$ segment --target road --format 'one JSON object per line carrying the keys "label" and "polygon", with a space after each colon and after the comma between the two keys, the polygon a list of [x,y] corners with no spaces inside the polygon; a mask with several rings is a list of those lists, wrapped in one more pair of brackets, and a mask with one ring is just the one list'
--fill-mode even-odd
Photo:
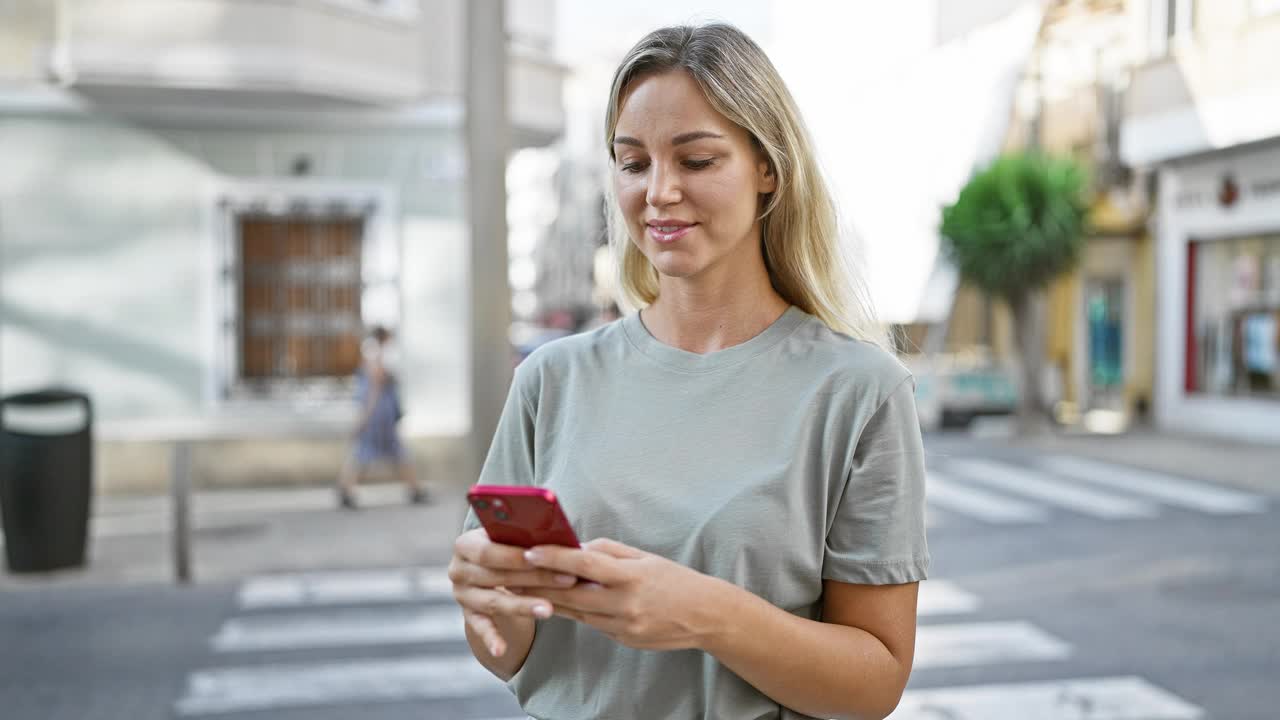
{"label": "road", "polygon": [[[957,436],[929,438],[931,579],[923,584],[915,673],[894,720],[1273,720],[1280,715],[1280,602],[1280,498],[1187,477],[1159,475],[1115,464],[981,445]],[[30,586],[0,595],[0,703],[5,718],[145,720],[151,718],[219,717],[234,720],[372,718],[502,720],[524,717],[505,689],[469,658],[441,567],[424,567],[254,574],[235,581],[217,580],[182,589],[164,585]]]}

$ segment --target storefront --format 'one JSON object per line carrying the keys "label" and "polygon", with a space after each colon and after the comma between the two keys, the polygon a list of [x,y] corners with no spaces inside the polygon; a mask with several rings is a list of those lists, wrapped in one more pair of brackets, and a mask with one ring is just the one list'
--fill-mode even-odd
{"label": "storefront", "polygon": [[1157,227],[1159,351],[1157,361],[1156,422],[1167,428],[1280,443],[1280,141],[1238,147],[1172,162],[1159,171],[1160,205]]}

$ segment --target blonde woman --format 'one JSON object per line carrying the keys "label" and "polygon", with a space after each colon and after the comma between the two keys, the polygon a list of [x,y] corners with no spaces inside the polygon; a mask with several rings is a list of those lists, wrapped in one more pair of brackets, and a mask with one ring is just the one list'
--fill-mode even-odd
{"label": "blonde woman", "polygon": [[794,102],[762,50],[735,27],[716,25],[663,28],[643,38],[624,59],[613,82],[606,124],[612,171],[612,246],[620,261],[621,286],[640,311],[594,331],[548,344],[520,365],[480,480],[488,484],[530,484],[554,489],[585,546],[580,550],[547,546],[529,550],[492,543],[470,515],[449,570],[475,657],[510,686],[528,715],[543,720],[698,718],[884,718],[897,705],[912,667],[918,586],[930,564],[924,529],[924,464],[910,373],[886,350],[854,277],[840,263],[835,214]]}

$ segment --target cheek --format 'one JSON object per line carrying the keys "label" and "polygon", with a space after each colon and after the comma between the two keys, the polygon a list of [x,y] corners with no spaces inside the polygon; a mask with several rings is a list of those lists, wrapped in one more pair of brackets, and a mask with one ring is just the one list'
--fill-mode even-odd
{"label": "cheek", "polygon": [[646,194],[644,184],[641,178],[622,176],[615,176],[614,183],[615,194],[623,213],[631,220],[634,214],[643,210]]}

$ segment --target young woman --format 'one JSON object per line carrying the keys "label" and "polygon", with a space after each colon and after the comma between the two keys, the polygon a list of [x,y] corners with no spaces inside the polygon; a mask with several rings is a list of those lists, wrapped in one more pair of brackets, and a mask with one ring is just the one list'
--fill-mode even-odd
{"label": "young woman", "polygon": [[519,367],[480,481],[489,484],[530,484],[554,489],[585,546],[582,550],[543,546],[529,551],[493,543],[470,515],[449,571],[476,658],[509,685],[528,714],[541,720],[661,718],[883,718],[896,706],[911,671],[918,586],[929,564],[924,525],[924,462],[910,374],[886,350],[853,276],[841,265],[833,207],[793,100],[762,50],[736,28],[718,25],[658,29],[632,48],[614,78],[606,124],[612,169],[612,238],[624,289],[640,311],[594,331],[547,344]]}

